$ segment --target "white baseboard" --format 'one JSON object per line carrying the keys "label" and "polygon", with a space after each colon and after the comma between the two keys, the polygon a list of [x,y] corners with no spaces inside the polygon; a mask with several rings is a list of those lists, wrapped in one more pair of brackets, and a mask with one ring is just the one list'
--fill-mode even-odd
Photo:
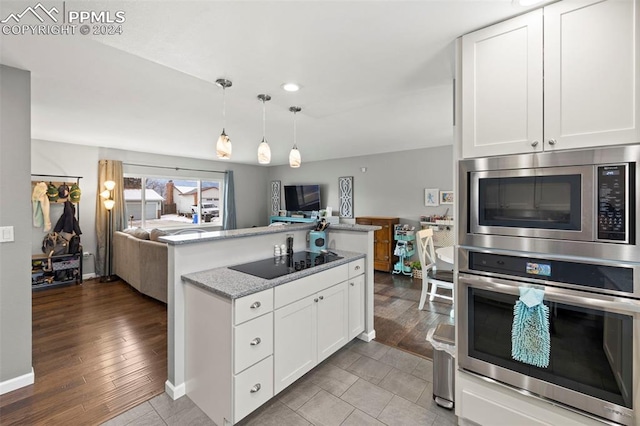
{"label": "white baseboard", "polygon": [[89,273],[87,274],[83,274],[82,279],[85,280],[96,278],[98,276],[94,273]]}
{"label": "white baseboard", "polygon": [[174,386],[168,379],[165,383],[165,392],[174,400],[178,399],[186,394],[186,388],[184,383],[178,386]]}
{"label": "white baseboard", "polygon": [[368,333],[364,332],[357,336],[359,339],[365,341],[365,342],[369,342],[375,339],[376,335],[376,334],[375,330],[372,330],[372,331]]}
{"label": "white baseboard", "polygon": [[31,372],[15,378],[0,382],[0,395],[4,394],[23,387],[28,386],[33,384],[35,380],[34,370],[31,367]]}

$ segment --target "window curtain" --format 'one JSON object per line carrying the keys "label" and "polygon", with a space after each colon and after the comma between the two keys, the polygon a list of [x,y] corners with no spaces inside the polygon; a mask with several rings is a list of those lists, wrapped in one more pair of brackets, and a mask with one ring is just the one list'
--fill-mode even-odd
{"label": "window curtain", "polygon": [[236,229],[236,222],[235,195],[233,173],[233,171],[229,170],[225,171],[224,186],[224,208],[223,225],[223,229],[226,230]]}
{"label": "window curtain", "polygon": [[[115,202],[114,208],[112,209],[113,231],[125,229],[126,221],[126,217],[123,187],[124,183],[123,178],[123,166],[121,161],[111,160],[100,160],[98,170],[98,185],[96,193],[96,238],[97,242],[96,253],[96,275],[101,276],[105,276],[108,272],[104,270],[105,264],[107,239],[108,219],[109,215],[103,203],[104,199],[100,197],[100,193],[106,189],[104,183],[106,181],[111,180],[116,183],[112,196]],[[113,241],[112,235],[109,241]]]}

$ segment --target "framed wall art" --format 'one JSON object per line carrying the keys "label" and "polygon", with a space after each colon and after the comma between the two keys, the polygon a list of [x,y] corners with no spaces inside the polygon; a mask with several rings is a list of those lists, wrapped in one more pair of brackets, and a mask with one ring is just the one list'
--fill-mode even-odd
{"label": "framed wall art", "polygon": [[425,206],[439,206],[439,189],[435,188],[437,189],[425,189]]}
{"label": "framed wall art", "polygon": [[339,177],[339,213],[340,217],[347,218],[353,218],[353,175],[348,177]]}
{"label": "framed wall art", "polygon": [[270,196],[271,200],[271,215],[274,216],[279,215],[279,212],[281,204],[281,199],[280,201],[281,193],[281,181],[271,181],[271,192]]}
{"label": "framed wall art", "polygon": [[440,204],[453,204],[454,202],[454,191],[440,191]]}

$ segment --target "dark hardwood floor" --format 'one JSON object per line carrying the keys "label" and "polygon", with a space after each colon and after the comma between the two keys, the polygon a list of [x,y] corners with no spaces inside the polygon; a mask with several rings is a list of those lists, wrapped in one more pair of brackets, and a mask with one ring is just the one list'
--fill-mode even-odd
{"label": "dark hardwood floor", "polygon": [[35,373],[35,384],[0,396],[0,425],[48,424],[65,425],[95,425],[115,416],[163,392],[167,374],[167,310],[165,304],[140,294],[123,282],[101,283],[96,280],[89,280],[80,285],[50,289],[33,293],[33,365]]}
{"label": "dark hardwood floor", "polygon": [[[374,277],[374,327],[376,331],[376,341],[431,359],[433,358],[433,348],[426,338],[428,330],[435,327],[440,323],[454,324],[452,302],[436,297],[432,303],[427,299],[423,311],[418,310],[422,284],[422,280],[400,275],[376,271]],[[439,289],[437,293],[450,294],[450,290],[443,290]]]}

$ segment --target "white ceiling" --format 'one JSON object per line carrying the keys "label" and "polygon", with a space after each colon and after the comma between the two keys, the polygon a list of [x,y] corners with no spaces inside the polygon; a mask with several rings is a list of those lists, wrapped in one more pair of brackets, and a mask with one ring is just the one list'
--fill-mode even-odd
{"label": "white ceiling", "polygon": [[[452,144],[452,83],[454,72],[454,41],[459,35],[527,11],[508,0],[378,1],[152,1],[65,2],[66,10],[124,10],[123,35],[99,36],[0,36],[0,63],[32,72],[32,138],[215,160],[215,143],[222,128],[222,90],[213,83],[219,78],[231,79],[233,86],[226,91],[226,130],[233,144],[232,162],[257,164],[257,148],[262,136],[262,103],[255,98],[261,92],[273,96],[267,104],[266,136],[272,150],[272,164],[286,164],[293,141],[293,114],[287,109],[294,104],[303,108],[297,115],[298,145],[304,162]],[[0,3],[0,20],[38,1]],[[298,93],[287,93],[279,87],[286,81],[296,81],[303,86]]]}

